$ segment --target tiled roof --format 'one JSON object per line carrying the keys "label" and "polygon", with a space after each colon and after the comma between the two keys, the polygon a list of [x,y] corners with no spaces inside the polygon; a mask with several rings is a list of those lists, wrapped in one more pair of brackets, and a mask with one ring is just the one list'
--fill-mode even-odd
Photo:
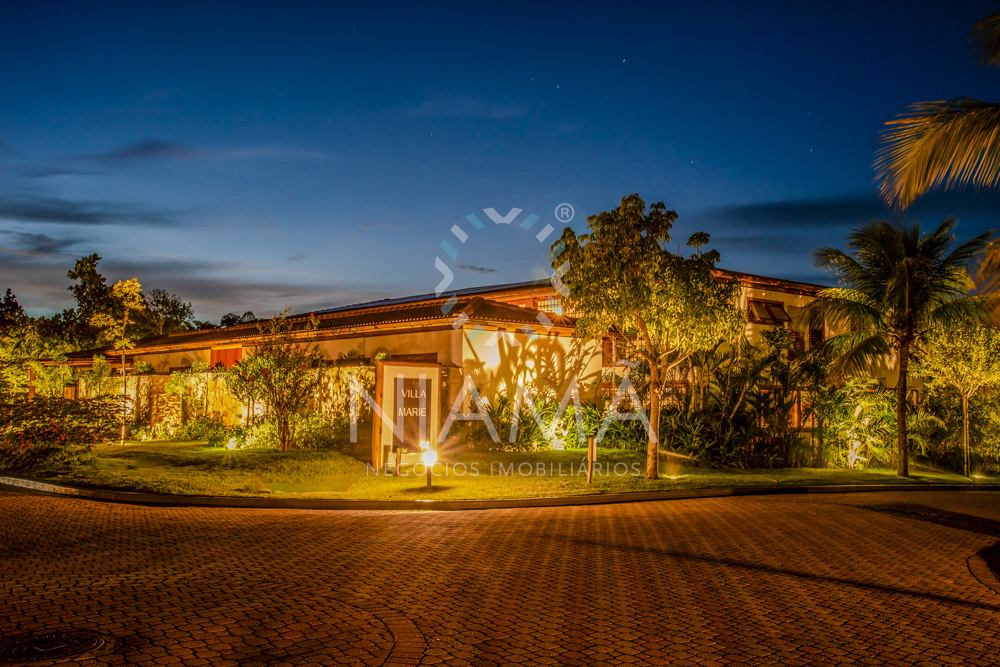
{"label": "tiled roof", "polygon": [[438,296],[432,293],[348,305],[316,311],[316,315],[381,306],[388,306],[436,300],[444,300],[453,296],[459,298],[471,296],[483,296],[506,292],[520,292],[547,288],[551,289],[551,284],[549,280],[538,280],[525,282],[467,288],[447,291]]}
{"label": "tiled roof", "polygon": [[[538,329],[542,328],[537,319],[539,311],[531,308],[513,306],[476,296],[460,298],[447,314],[441,312],[447,298],[433,296],[429,299],[415,302],[395,300],[391,303],[380,302],[343,309],[313,313],[318,322],[317,334],[321,337],[325,334],[333,335],[350,333],[357,329],[391,329],[408,325],[429,326],[449,324],[461,313],[465,313],[472,323],[487,323],[499,326],[507,325],[517,329],[526,324]],[[211,330],[179,333],[149,338],[139,341],[131,354],[140,354],[144,351],[170,348],[197,349],[212,345],[245,342],[251,342],[259,337],[259,323],[249,323]],[[294,330],[304,331],[308,325],[310,314],[288,317]],[[106,353],[105,348],[71,353],[69,359],[90,359],[95,354]],[[549,313],[548,317],[557,326],[572,327],[571,319]]]}
{"label": "tiled roof", "polygon": [[[522,294],[531,295],[543,291],[555,293],[548,279],[526,282],[470,288],[446,292],[441,295],[427,294],[356,304],[288,317],[296,329],[304,330],[311,314],[319,320],[318,336],[350,333],[355,329],[387,329],[407,326],[437,326],[450,324],[459,313],[466,312],[472,324],[481,323],[518,328],[526,324],[538,330],[538,309],[507,304],[494,299],[513,299]],[[207,346],[245,342],[249,343],[259,337],[258,322],[203,331],[187,332],[150,338],[139,341],[133,353],[140,354],[144,351],[170,349],[203,349]],[[716,278],[737,278],[744,286],[764,287],[796,293],[815,294],[825,286],[717,269]],[[574,319],[550,313],[545,314],[559,328],[573,327]],[[94,354],[107,353],[106,348],[70,353],[69,359],[90,360]],[[446,315],[441,308],[449,298],[457,298],[457,303]]]}

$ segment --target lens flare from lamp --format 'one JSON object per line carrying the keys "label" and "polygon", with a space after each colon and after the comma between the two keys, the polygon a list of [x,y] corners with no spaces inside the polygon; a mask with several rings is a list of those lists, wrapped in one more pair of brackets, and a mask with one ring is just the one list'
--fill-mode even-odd
{"label": "lens flare from lamp", "polygon": [[434,465],[437,461],[437,454],[434,450],[428,449],[423,452],[421,456],[421,461],[425,466],[430,467]]}

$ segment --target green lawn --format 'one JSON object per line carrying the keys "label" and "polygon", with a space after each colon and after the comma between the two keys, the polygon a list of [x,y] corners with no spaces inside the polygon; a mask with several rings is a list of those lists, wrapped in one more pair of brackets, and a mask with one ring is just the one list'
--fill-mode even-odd
{"label": "green lawn", "polygon": [[720,470],[661,464],[662,479],[653,482],[643,479],[644,463],[634,452],[599,450],[600,472],[589,487],[580,471],[586,450],[549,451],[523,454],[467,452],[448,459],[447,476],[442,465],[437,465],[432,490],[426,490],[426,476],[389,477],[374,474],[365,463],[342,453],[298,451],[282,454],[272,450],[231,450],[209,447],[203,442],[137,442],[96,447],[94,462],[84,466],[44,468],[28,472],[6,474],[79,487],[176,494],[370,500],[467,499],[543,497],[620,492],[728,487],[937,483],[970,484],[1000,481],[989,478],[973,482],[957,475],[916,468],[909,480],[898,479],[892,470],[849,471],[833,469]]}

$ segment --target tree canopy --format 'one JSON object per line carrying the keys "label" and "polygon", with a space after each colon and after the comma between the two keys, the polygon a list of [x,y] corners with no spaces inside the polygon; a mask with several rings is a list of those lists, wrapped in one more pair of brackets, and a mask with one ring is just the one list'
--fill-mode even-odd
{"label": "tree canopy", "polygon": [[658,202],[648,208],[638,194],[623,197],[619,208],[588,217],[589,233],[578,235],[568,226],[550,252],[553,265],[565,285],[564,305],[579,315],[577,329],[582,335],[598,338],[612,333],[619,336],[632,352],[648,363],[651,431],[647,451],[646,478],[657,478],[658,436],[661,395],[667,374],[695,352],[712,347],[719,339],[734,340],[746,326],[746,313],[739,307],[740,287],[738,281],[717,281],[713,270],[719,258],[718,252],[700,250],[710,239],[703,231],[692,235],[686,245],[694,250],[689,257],[670,252],[671,232],[677,214]]}
{"label": "tree canopy", "polygon": [[924,352],[915,361],[915,372],[930,383],[950,387],[957,391],[962,400],[963,416],[963,446],[965,475],[970,475],[971,453],[969,418],[969,400],[985,388],[1000,385],[1000,333],[997,329],[967,322],[937,327],[927,334]]}

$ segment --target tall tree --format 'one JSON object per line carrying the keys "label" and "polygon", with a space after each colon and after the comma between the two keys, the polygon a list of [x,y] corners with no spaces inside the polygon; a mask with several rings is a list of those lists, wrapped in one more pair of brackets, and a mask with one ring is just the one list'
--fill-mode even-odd
{"label": "tall tree", "polygon": [[176,295],[171,294],[161,289],[153,289],[145,295],[146,308],[143,312],[143,320],[147,327],[147,332],[151,335],[163,335],[186,330],[193,326],[193,309],[191,303],[185,303]]}
{"label": "tall tree", "polygon": [[316,321],[312,320],[298,328],[283,313],[260,325],[261,338],[253,352],[239,364],[245,365],[252,375],[242,378],[253,387],[253,391],[278,424],[280,451],[286,452],[294,438],[293,417],[307,406],[312,399],[322,379],[321,362],[322,354],[316,346],[308,344],[302,339],[317,327]]}
{"label": "tall tree", "polygon": [[956,326],[935,328],[928,336],[925,352],[915,362],[915,372],[933,383],[953,388],[957,391],[962,401],[964,469],[966,477],[971,473],[971,454],[969,404],[971,399],[983,389],[1000,384],[1000,331],[990,327],[977,326],[967,323],[962,323]]}
{"label": "tall tree", "polygon": [[719,256],[715,250],[703,252],[700,247],[709,241],[709,235],[701,232],[692,235],[687,245],[695,250],[689,258],[669,252],[670,232],[678,215],[659,202],[647,207],[637,193],[623,198],[619,208],[587,218],[590,233],[578,236],[568,226],[550,252],[552,263],[568,289],[563,301],[569,309],[581,314],[576,326],[582,335],[599,338],[611,331],[617,331],[632,351],[648,363],[650,376],[649,399],[651,430],[647,450],[646,478],[657,479],[659,424],[664,381],[672,370],[696,351],[712,347],[720,339],[734,340],[746,326],[746,313],[738,307],[740,288],[738,281],[719,283],[712,272]]}
{"label": "tall tree", "polygon": [[114,297],[113,290],[106,285],[106,279],[97,271],[97,265],[101,258],[98,254],[94,254],[78,259],[73,269],[67,273],[67,277],[77,282],[67,288],[73,295],[77,304],[75,315],[80,322],[89,323],[94,316],[103,313],[110,314],[114,307]]}
{"label": "tall tree", "polygon": [[121,433],[120,444],[124,445],[127,405],[127,377],[125,357],[126,350],[134,348],[137,335],[136,321],[145,307],[140,283],[134,278],[116,283],[111,290],[113,299],[121,305],[117,313],[111,314],[104,312],[94,315],[90,323],[94,326],[103,329],[105,337],[121,355],[122,393]]}
{"label": "tall tree", "polygon": [[239,324],[252,323],[257,321],[255,316],[251,311],[247,311],[241,316],[231,312],[221,317],[220,326],[225,327],[235,326]]}
{"label": "tall tree", "polygon": [[972,286],[969,270],[977,254],[987,245],[990,234],[986,233],[953,249],[955,222],[949,219],[932,232],[922,235],[919,224],[908,226],[885,222],[870,222],[856,229],[847,237],[850,255],[838,249],[822,248],[816,253],[816,267],[831,269],[844,287],[823,290],[810,308],[815,319],[825,321],[831,328],[848,330],[824,343],[835,355],[834,372],[846,373],[867,372],[878,359],[893,354],[896,358],[899,376],[896,389],[898,456],[898,476],[908,477],[908,443],[906,419],[907,374],[911,351],[935,325],[952,325],[965,321],[989,322],[990,318],[984,299],[966,294]]}
{"label": "tall tree", "polygon": [[262,369],[260,365],[261,357],[251,356],[236,363],[225,373],[225,384],[237,400],[247,408],[245,425],[249,426],[253,423],[255,403],[260,399],[262,391],[261,383]]}
{"label": "tall tree", "polygon": [[8,288],[2,301],[0,301],[0,328],[16,323],[26,317],[22,307],[18,302],[12,290]]}
{"label": "tall tree", "polygon": [[[1000,104],[960,97],[953,100],[922,102],[909,105],[907,113],[885,124],[887,128],[880,137],[880,147],[876,152],[874,165],[880,184],[880,193],[886,202],[899,208],[906,208],[915,198],[936,187],[955,189],[971,184],[977,188],[996,186],[1000,179]],[[980,53],[980,64],[1000,68],[1000,11],[989,16],[972,28],[969,38]]]}

